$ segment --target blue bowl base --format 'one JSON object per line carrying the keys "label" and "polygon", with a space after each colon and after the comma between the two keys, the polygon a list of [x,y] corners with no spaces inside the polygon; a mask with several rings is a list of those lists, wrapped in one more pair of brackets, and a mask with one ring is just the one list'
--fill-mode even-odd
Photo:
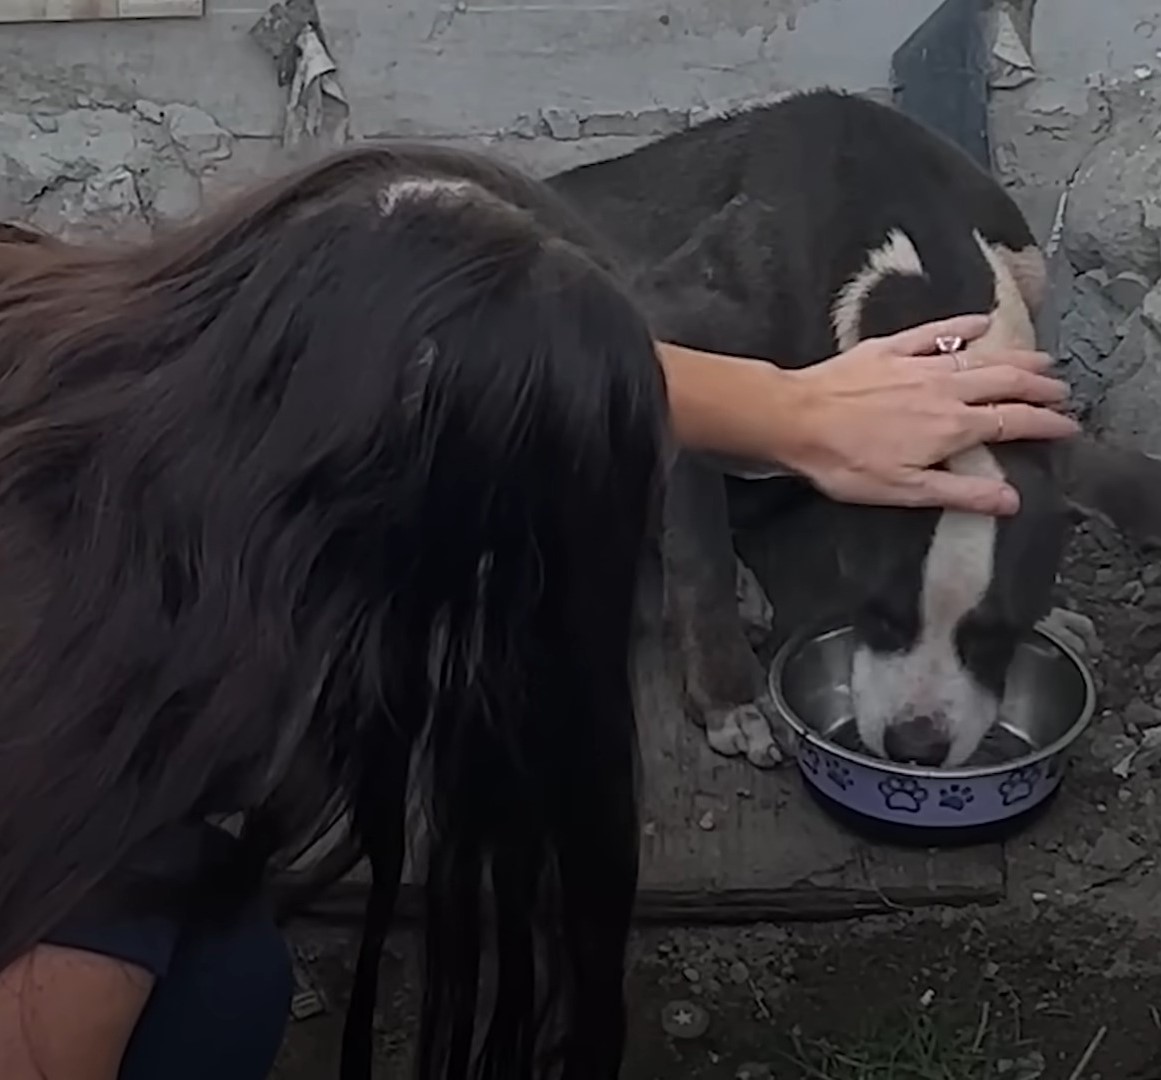
{"label": "blue bowl base", "polygon": [[803,778],[802,783],[811,796],[830,817],[863,839],[876,843],[909,848],[956,848],[999,842],[1014,836],[1040,819],[1056,799],[1060,786],[1037,804],[1014,816],[994,822],[966,826],[926,827],[886,821],[853,810],[835,801]]}

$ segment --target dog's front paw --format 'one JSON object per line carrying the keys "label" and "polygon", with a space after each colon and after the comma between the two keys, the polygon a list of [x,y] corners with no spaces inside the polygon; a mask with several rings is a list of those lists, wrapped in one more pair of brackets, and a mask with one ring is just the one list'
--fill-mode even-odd
{"label": "dog's front paw", "polygon": [[1100,640],[1093,621],[1082,614],[1063,608],[1055,608],[1038,623],[1038,627],[1057,637],[1082,657],[1090,657],[1100,650]]}
{"label": "dog's front paw", "polygon": [[706,736],[711,749],[724,756],[745,756],[756,767],[765,769],[772,768],[784,760],[783,750],[775,736],[771,722],[760,703],[748,703],[728,709],[711,711],[706,717]]}

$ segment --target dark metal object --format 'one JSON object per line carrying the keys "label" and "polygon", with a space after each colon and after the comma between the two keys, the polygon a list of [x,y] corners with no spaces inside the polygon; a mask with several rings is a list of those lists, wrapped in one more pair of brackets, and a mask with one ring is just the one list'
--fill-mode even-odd
{"label": "dark metal object", "polygon": [[992,170],[988,126],[989,64],[981,0],[945,0],[941,6],[893,53],[891,70],[894,104],[901,111],[955,142],[987,170]]}

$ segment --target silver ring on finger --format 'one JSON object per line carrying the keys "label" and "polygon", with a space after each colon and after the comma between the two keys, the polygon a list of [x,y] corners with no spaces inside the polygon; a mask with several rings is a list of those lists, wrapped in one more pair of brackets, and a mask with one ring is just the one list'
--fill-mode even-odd
{"label": "silver ring on finger", "polygon": [[996,422],[996,432],[993,441],[998,442],[1004,441],[1005,429],[1004,416],[998,405],[992,403],[990,407]]}
{"label": "silver ring on finger", "polygon": [[[961,336],[953,335],[944,335],[935,338],[935,347],[940,354],[957,354],[963,349],[965,342]],[[957,370],[959,370],[958,363],[959,357],[957,357]]]}

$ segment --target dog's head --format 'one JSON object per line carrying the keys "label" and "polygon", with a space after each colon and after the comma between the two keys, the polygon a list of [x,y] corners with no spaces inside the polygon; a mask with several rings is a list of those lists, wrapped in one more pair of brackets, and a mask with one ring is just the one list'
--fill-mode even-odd
{"label": "dog's head", "polygon": [[[856,642],[850,687],[860,737],[867,750],[889,759],[933,767],[961,765],[969,759],[998,720],[1007,676],[1018,645],[1049,608],[1066,528],[1066,517],[1048,448],[1039,445],[1007,444],[973,449],[947,462],[949,471],[1007,479],[1021,494],[1021,510],[1008,519],[955,512],[868,509],[862,527],[853,530],[843,552],[847,573],[857,582],[859,599],[854,616]],[[1030,313],[1010,258],[980,240],[980,249],[994,278],[993,326],[986,336],[968,346],[969,351],[1000,347],[1035,348],[1035,337]],[[872,289],[863,298],[869,307],[876,301]]]}

